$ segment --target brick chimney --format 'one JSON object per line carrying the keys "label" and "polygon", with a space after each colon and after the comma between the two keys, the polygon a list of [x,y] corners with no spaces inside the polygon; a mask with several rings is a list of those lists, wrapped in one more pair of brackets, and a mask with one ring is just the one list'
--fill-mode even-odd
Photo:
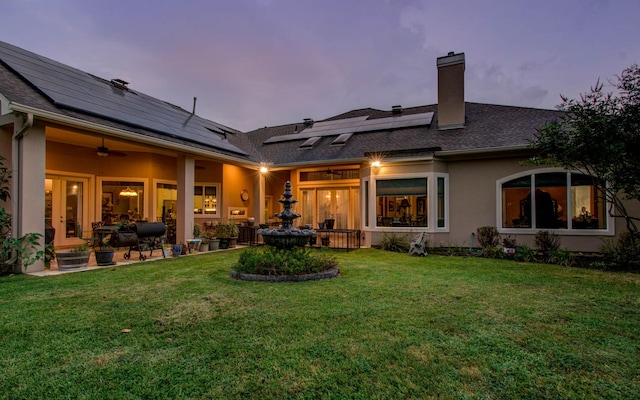
{"label": "brick chimney", "polygon": [[437,58],[438,78],[438,127],[440,130],[453,129],[464,127],[465,116],[464,82],[465,60],[465,53],[456,54],[451,52],[446,56]]}

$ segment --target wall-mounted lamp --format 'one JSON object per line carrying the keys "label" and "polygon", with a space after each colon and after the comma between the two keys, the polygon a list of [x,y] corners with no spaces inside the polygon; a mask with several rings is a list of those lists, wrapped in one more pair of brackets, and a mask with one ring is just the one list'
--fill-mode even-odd
{"label": "wall-mounted lamp", "polygon": [[374,168],[379,168],[381,166],[381,162],[378,160],[374,160],[371,162],[371,166]]}
{"label": "wall-mounted lamp", "polygon": [[260,173],[264,173],[263,174],[268,172],[269,170],[267,166],[261,166],[260,169]]}

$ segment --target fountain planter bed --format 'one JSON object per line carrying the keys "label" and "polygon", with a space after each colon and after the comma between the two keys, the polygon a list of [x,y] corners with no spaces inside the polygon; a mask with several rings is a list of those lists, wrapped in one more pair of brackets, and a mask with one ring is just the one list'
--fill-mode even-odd
{"label": "fountain planter bed", "polygon": [[330,279],[339,275],[339,267],[335,267],[328,270],[317,273],[294,275],[266,275],[243,273],[238,272],[232,269],[231,272],[231,276],[235,279],[249,281],[276,282],[295,282]]}
{"label": "fountain planter bed", "polygon": [[340,273],[336,262],[331,256],[326,254],[313,255],[304,247],[317,232],[307,226],[302,229],[293,228],[292,221],[300,217],[300,214],[294,213],[291,206],[297,202],[292,196],[292,184],[287,180],[283,197],[279,202],[283,204],[283,211],[274,216],[282,220],[281,228],[273,229],[262,228],[257,230],[257,234],[261,235],[266,246],[259,248],[251,247],[242,253],[237,264],[231,271],[231,276],[236,279],[256,281],[277,282],[284,282],[316,280],[333,278]]}

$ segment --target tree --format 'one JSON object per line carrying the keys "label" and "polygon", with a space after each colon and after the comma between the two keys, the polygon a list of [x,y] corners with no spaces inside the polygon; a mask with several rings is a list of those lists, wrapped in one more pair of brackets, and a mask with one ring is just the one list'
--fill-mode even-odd
{"label": "tree", "polygon": [[589,93],[581,94],[579,101],[561,95],[562,102],[557,108],[564,113],[556,120],[546,124],[539,129],[531,145],[539,150],[539,155],[531,159],[532,163],[559,165],[568,170],[580,170],[594,177],[594,184],[611,205],[609,212],[612,216],[625,218],[627,229],[635,235],[639,233],[636,223],[640,218],[630,215],[622,199],[640,200],[640,68],[635,64],[623,71],[614,84],[617,89],[617,93],[605,92],[599,79]]}

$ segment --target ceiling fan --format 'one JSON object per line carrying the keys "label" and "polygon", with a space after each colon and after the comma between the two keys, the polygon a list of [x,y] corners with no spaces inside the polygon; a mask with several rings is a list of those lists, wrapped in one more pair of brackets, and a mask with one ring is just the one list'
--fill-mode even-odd
{"label": "ceiling fan", "polygon": [[118,157],[124,157],[127,155],[126,153],[117,151],[109,150],[109,148],[105,147],[104,142],[104,138],[102,138],[102,145],[97,147],[96,150],[96,154],[101,157],[113,156]]}
{"label": "ceiling fan", "polygon": [[338,170],[334,170],[328,169],[325,172],[325,174],[330,175],[342,175],[342,171]]}

